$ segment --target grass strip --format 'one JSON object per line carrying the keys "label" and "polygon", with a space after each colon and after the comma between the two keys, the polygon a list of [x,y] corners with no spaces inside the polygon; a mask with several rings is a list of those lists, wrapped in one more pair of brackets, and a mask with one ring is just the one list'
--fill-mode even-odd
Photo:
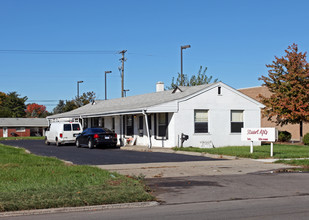
{"label": "grass strip", "polygon": [[154,200],[154,197],[146,191],[146,187],[141,181],[104,170],[98,168],[87,166],[67,165],[63,162],[55,158],[38,156],[25,153],[24,149],[12,147],[0,144],[0,211],[11,211],[48,208],[67,207],[72,207],[90,205],[95,205],[136,202],[149,201]]}
{"label": "grass strip", "polygon": [[0,141],[9,140],[44,140],[45,137],[43,136],[35,136],[27,137],[23,137],[17,136],[19,137],[0,137]]}
{"label": "grass strip", "polygon": [[[202,148],[190,147],[176,148],[172,148],[176,151],[185,151],[194,152],[207,153],[221,155],[235,156],[237,157],[248,158],[259,159],[270,158],[270,145],[262,145],[260,146],[254,146],[254,151],[252,155],[250,152],[250,146],[232,146],[216,148]],[[274,144],[274,154],[273,158],[283,158],[281,159],[288,158],[309,158],[309,146],[295,145],[286,145]]]}
{"label": "grass strip", "polygon": [[309,171],[309,159],[299,159],[297,160],[278,160],[274,162],[277,163],[282,163],[291,165],[300,166],[301,166],[308,169]]}

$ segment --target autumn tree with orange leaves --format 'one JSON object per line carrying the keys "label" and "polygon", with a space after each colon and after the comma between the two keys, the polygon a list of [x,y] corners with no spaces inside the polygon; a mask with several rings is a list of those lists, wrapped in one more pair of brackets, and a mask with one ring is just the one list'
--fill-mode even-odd
{"label": "autumn tree with orange leaves", "polygon": [[272,94],[269,98],[260,95],[262,103],[266,106],[263,111],[263,116],[267,117],[269,121],[274,121],[277,125],[296,124],[300,124],[300,137],[302,142],[303,132],[303,122],[309,122],[309,65],[306,59],[306,53],[299,52],[297,44],[293,44],[285,50],[286,55],[280,58],[276,57],[273,63],[265,66],[270,69],[268,71],[268,76],[263,76],[258,79],[264,81],[263,85],[267,87]]}
{"label": "autumn tree with orange leaves", "polygon": [[32,103],[27,105],[26,113],[26,117],[31,118],[43,118],[47,116],[48,114],[47,110],[46,112],[46,107],[44,105],[40,105],[36,103]]}

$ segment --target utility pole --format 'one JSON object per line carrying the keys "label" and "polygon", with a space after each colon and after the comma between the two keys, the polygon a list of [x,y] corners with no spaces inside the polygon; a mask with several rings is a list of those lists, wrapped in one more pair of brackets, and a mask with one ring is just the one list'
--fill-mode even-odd
{"label": "utility pole", "polygon": [[124,63],[126,60],[124,56],[127,51],[128,50],[123,50],[118,53],[122,54],[122,58],[119,60],[122,62],[121,71],[121,97],[124,97]]}

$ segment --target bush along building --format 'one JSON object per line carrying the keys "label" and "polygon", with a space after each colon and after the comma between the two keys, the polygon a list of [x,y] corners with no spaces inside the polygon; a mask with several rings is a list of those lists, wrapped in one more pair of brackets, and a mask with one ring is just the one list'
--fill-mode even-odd
{"label": "bush along building", "polygon": [[[240,92],[221,82],[196,86],[188,87],[181,86],[174,89],[165,91],[163,82],[159,82],[156,86],[156,92],[152,93],[121,98],[108,100],[99,100],[79,108],[72,111],[47,117],[49,122],[63,120],[81,121],[84,128],[91,127],[105,127],[115,131],[118,135],[118,144],[122,145],[129,143],[139,145],[144,145],[158,147],[172,147],[179,146],[183,143],[184,147],[192,146],[197,147],[213,147],[232,146],[249,145],[249,142],[241,142],[241,127],[260,127],[261,109],[264,105]],[[187,135],[188,140],[182,141],[181,137],[185,135]],[[259,146],[260,142],[254,144]]]}

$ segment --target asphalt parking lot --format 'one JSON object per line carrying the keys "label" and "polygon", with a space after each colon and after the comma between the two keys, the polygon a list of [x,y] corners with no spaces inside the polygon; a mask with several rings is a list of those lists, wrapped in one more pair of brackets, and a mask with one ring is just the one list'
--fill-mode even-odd
{"label": "asphalt parking lot", "polygon": [[73,162],[74,164],[87,165],[102,165],[125,164],[155,163],[174,162],[204,161],[208,161],[221,160],[218,159],[200,156],[185,155],[181,154],[176,154],[157,152],[140,152],[134,151],[122,150],[118,148],[96,148],[92,149],[84,148],[78,148],[74,145],[66,145],[58,147],[54,145],[45,145],[44,140],[8,140],[6,141],[2,141],[1,143],[8,145],[25,148],[34,154],[43,156],[56,157],[60,159]]}

